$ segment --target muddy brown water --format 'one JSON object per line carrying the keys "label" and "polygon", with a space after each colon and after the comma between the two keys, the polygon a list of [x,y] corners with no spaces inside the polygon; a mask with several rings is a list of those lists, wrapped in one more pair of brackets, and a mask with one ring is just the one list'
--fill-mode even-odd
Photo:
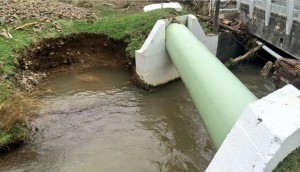
{"label": "muddy brown water", "polygon": [[[170,171],[174,172],[191,171],[204,171],[215,153],[213,147],[202,123],[181,81],[176,81],[157,89],[153,89],[148,92],[135,87],[130,81],[130,75],[127,71],[120,69],[91,69],[81,72],[61,74],[45,83],[42,87],[55,92],[40,99],[43,106],[38,111],[38,118],[32,122],[33,130],[29,142],[9,153],[0,156],[0,171],[89,171],[106,172],[110,171],[119,172],[142,172]],[[248,65],[233,71],[237,76],[241,77],[243,82],[260,97],[272,91],[269,78],[264,81],[257,79],[258,67]]]}

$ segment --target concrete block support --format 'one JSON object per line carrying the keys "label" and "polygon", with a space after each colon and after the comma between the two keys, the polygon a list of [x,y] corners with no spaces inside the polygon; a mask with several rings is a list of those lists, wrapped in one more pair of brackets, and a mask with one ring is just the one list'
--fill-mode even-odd
{"label": "concrete block support", "polygon": [[154,86],[160,85],[165,83],[165,82],[173,80],[179,77],[179,75],[170,58],[169,57],[165,48],[165,33],[166,21],[160,20],[156,22],[154,27],[143,45],[141,49],[136,51],[135,59],[136,63],[136,72],[142,81],[149,85]]}
{"label": "concrete block support", "polygon": [[215,55],[217,54],[218,42],[218,36],[206,36],[201,26],[196,17],[192,15],[188,15],[187,20],[187,27],[198,39],[199,40]]}
{"label": "concrete block support", "polygon": [[[165,28],[172,22],[167,19],[164,20],[158,20],[141,48],[142,49],[136,50],[135,54],[136,68],[136,72],[140,79],[146,84],[152,86],[157,86],[166,83],[180,77],[168,54],[166,50],[165,43]],[[176,20],[180,21],[186,25],[199,40],[203,42],[210,50],[214,54],[216,54],[218,42],[218,36],[206,36],[200,24],[195,16],[191,15],[181,16],[176,18]]]}
{"label": "concrete block support", "polygon": [[182,11],[182,6],[177,2],[173,2],[169,3],[163,3],[153,4],[145,6],[143,10],[144,10],[144,12],[152,11],[157,9],[168,8],[172,8],[176,10],[177,11]]}
{"label": "concrete block support", "polygon": [[259,172],[271,172],[287,155],[300,146],[300,91],[291,85],[288,85],[280,89],[257,101],[248,105],[228,135],[213,159],[206,171],[207,172],[225,171],[238,172],[252,171]]}

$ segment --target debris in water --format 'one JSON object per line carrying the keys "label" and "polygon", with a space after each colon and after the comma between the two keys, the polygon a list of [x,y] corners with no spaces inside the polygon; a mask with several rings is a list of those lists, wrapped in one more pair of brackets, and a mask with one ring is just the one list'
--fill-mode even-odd
{"label": "debris in water", "polygon": [[262,43],[261,45],[259,45],[256,47],[252,49],[245,54],[236,58],[235,59],[231,58],[227,61],[225,62],[225,66],[228,67],[232,66],[243,60],[250,58],[255,53],[259,50],[260,50],[263,45]]}
{"label": "debris in water", "polygon": [[270,71],[273,67],[273,63],[270,61],[268,61],[265,65],[260,72],[260,78],[264,80],[266,78]]}

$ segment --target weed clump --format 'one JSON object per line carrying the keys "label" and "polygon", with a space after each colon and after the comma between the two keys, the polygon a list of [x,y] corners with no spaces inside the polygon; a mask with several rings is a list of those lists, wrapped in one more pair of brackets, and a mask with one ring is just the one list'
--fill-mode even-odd
{"label": "weed clump", "polygon": [[15,124],[26,125],[27,125],[28,121],[28,117],[32,109],[32,108],[36,106],[36,101],[32,98],[26,97],[23,93],[16,91],[18,92],[13,93],[5,102],[0,105],[0,130],[4,132],[6,132],[10,131]]}

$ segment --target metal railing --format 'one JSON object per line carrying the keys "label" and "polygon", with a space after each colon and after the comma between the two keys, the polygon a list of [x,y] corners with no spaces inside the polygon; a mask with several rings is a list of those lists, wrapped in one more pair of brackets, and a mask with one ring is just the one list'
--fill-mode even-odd
{"label": "metal railing", "polygon": [[300,11],[297,9],[295,9],[295,0],[287,0],[285,5],[272,3],[272,1],[270,0],[236,0],[237,6],[238,11],[240,11],[241,5],[242,3],[245,4],[249,5],[249,12],[248,14],[250,19],[253,19],[254,15],[254,7],[259,8],[265,10],[265,26],[269,26],[270,16],[271,18],[271,13],[275,13],[286,17],[286,33],[288,36],[291,32],[293,21],[296,20],[300,21]]}

